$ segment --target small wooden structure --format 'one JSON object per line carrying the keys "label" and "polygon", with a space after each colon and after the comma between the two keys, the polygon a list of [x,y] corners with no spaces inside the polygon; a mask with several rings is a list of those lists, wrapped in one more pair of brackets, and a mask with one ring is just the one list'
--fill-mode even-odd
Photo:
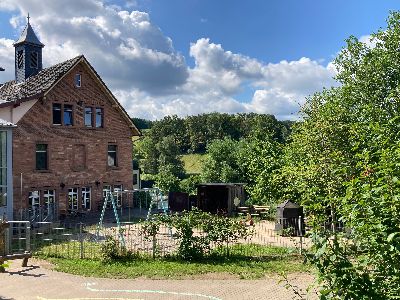
{"label": "small wooden structure", "polygon": [[197,190],[197,204],[198,208],[204,211],[213,213],[217,214],[232,215],[236,211],[236,207],[244,206],[245,200],[245,192],[244,188],[245,184],[241,183],[205,183],[203,184],[199,184]]}
{"label": "small wooden structure", "polygon": [[277,212],[275,228],[276,231],[288,230],[288,234],[295,236],[301,236],[305,234],[303,207],[289,200],[285,201],[277,206]]}
{"label": "small wooden structure", "polygon": [[191,207],[189,199],[189,195],[188,193],[180,192],[169,192],[168,196],[168,200],[169,208],[171,212],[179,212],[186,211],[190,210]]}

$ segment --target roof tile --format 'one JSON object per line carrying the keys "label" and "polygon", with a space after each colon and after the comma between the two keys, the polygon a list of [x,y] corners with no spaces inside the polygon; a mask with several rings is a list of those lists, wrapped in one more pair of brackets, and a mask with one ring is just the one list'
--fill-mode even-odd
{"label": "roof tile", "polygon": [[36,96],[46,92],[49,89],[65,74],[84,56],[82,55],[76,57],[42,70],[37,74],[26,79],[25,81],[18,83],[14,80],[5,83],[0,86],[0,104],[5,102],[9,102]]}

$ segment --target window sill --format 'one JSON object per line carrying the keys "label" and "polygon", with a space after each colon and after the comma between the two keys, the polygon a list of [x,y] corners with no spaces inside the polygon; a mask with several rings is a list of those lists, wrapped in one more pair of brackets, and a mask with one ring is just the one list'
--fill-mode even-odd
{"label": "window sill", "polygon": [[56,128],[76,128],[76,126],[74,125],[63,125],[51,124],[51,127]]}
{"label": "window sill", "polygon": [[49,170],[36,170],[35,168],[34,172],[39,173],[53,173]]}
{"label": "window sill", "polygon": [[88,168],[84,167],[79,167],[81,168],[72,168],[70,169],[74,172],[81,172],[86,170]]}
{"label": "window sill", "polygon": [[123,169],[119,166],[107,166],[107,171],[117,170],[121,170]]}
{"label": "window sill", "polygon": [[84,126],[83,128],[90,130],[103,130],[106,128],[102,127],[90,127]]}

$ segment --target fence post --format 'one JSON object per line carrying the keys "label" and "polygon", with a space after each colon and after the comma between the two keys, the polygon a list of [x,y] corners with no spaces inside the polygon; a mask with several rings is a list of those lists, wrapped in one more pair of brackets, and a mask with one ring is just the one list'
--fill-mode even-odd
{"label": "fence post", "polygon": [[26,224],[25,222],[26,228],[26,247],[25,247],[27,252],[30,252],[31,250],[31,244],[30,240],[31,234],[31,229],[30,224],[28,221]]}
{"label": "fence post", "polygon": [[304,254],[303,253],[303,240],[302,225],[302,216],[299,216],[298,222],[299,222],[298,226],[299,224],[300,241],[300,255]]}
{"label": "fence post", "polygon": [[153,235],[153,241],[152,239],[153,245],[152,253],[153,259],[155,259],[156,255],[156,250],[157,244],[156,235]]}
{"label": "fence post", "polygon": [[83,235],[83,224],[81,221],[79,224],[79,233],[80,249],[80,259],[83,259],[84,257],[84,252]]}

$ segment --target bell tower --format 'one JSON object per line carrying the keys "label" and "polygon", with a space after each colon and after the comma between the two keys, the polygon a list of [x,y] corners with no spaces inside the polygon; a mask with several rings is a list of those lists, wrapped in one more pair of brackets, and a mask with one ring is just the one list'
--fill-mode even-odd
{"label": "bell tower", "polygon": [[15,79],[18,83],[23,81],[29,77],[35,75],[42,70],[42,48],[45,46],[39,40],[33,30],[30,24],[30,18],[28,13],[27,24],[24,29],[19,39],[14,43],[15,51]]}

